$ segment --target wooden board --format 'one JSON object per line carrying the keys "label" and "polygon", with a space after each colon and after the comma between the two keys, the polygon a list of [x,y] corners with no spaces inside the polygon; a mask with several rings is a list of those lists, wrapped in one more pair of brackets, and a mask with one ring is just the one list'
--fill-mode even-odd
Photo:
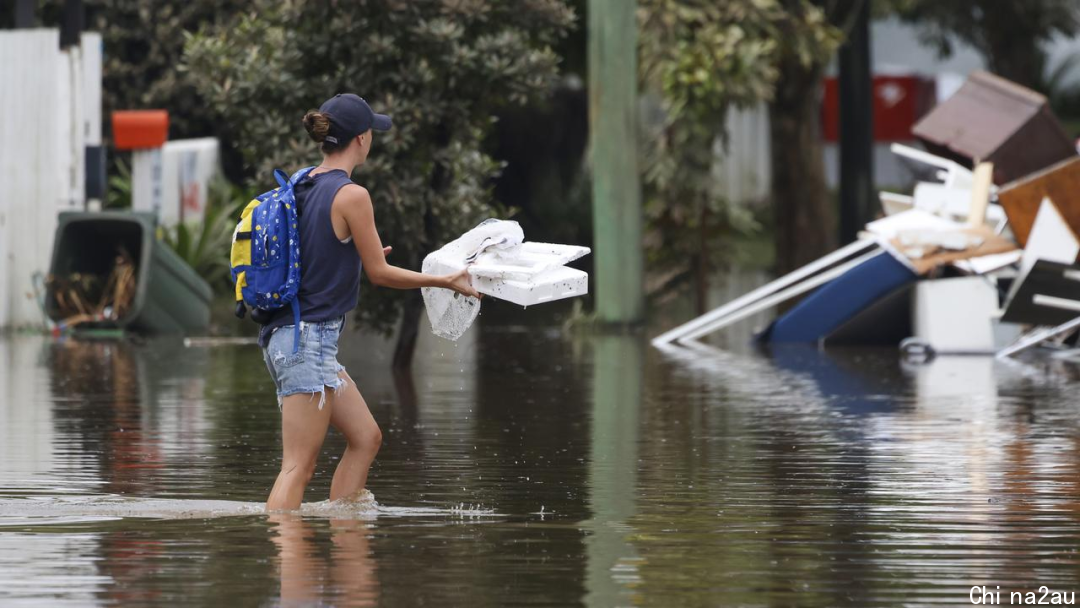
{"label": "wooden board", "polygon": [[1041,203],[1044,198],[1050,198],[1074,233],[1080,234],[1080,157],[1074,157],[1061,162],[1041,171],[1003,186],[998,194],[999,201],[1006,211],[1013,233],[1021,247],[1025,247]]}
{"label": "wooden board", "polygon": [[983,225],[985,221],[987,207],[988,207],[993,176],[993,163],[987,162],[982,162],[977,165],[973,174],[973,183],[971,191],[971,200],[968,221],[969,226],[977,227]]}

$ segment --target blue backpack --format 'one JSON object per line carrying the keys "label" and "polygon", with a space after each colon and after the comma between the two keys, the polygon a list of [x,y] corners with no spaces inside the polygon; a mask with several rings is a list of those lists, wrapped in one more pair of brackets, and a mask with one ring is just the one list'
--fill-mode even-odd
{"label": "blue backpack", "polygon": [[300,309],[297,295],[300,284],[301,267],[298,216],[294,187],[315,167],[308,167],[298,171],[289,177],[279,168],[273,172],[279,187],[259,195],[244,208],[233,235],[230,259],[232,276],[235,283],[236,315],[242,319],[248,307],[252,308],[252,318],[260,322],[268,320],[273,312],[288,305],[292,308],[294,323],[294,354],[299,349]]}

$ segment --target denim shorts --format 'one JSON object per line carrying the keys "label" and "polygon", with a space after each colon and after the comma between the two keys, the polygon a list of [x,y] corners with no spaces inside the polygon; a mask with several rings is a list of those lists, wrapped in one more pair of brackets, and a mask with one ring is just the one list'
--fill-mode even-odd
{"label": "denim shorts", "polygon": [[294,354],[294,325],[283,326],[273,331],[263,352],[264,360],[276,386],[279,409],[285,396],[301,393],[310,393],[313,399],[317,392],[320,396],[318,407],[322,409],[325,399],[325,389],[337,390],[347,382],[337,374],[345,368],[337,362],[338,340],[344,326],[344,316],[336,319],[319,322],[300,322],[300,346]]}

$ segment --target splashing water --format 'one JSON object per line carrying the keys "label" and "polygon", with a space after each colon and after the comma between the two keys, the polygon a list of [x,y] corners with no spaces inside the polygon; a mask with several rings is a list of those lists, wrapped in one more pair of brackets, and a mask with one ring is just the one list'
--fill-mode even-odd
{"label": "splashing water", "polygon": [[[220,500],[139,498],[113,495],[94,496],[39,496],[32,498],[0,499],[0,527],[58,524],[136,518],[175,520],[249,516],[267,514],[264,503]],[[463,503],[444,508],[436,507],[396,507],[380,505],[371,492],[365,489],[353,496],[334,500],[304,503],[294,513],[307,517],[366,520],[381,517],[432,517],[477,518],[501,517],[495,510]]]}
{"label": "splashing water", "polygon": [[380,507],[373,494],[368,489],[362,489],[353,495],[335,500],[328,500],[302,504],[299,510],[299,514],[312,516],[355,517],[365,518],[376,516]]}

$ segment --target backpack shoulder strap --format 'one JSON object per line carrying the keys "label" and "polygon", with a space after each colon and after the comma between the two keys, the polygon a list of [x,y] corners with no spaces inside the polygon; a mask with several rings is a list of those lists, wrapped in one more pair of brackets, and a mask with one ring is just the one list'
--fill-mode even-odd
{"label": "backpack shoulder strap", "polygon": [[299,170],[292,175],[289,179],[289,185],[294,186],[305,178],[315,167],[314,166],[310,166]]}
{"label": "backpack shoulder strap", "polygon": [[297,171],[290,177],[284,170],[278,168],[273,171],[274,178],[281,188],[290,187],[294,186],[311,172],[316,167],[312,166],[308,166]]}
{"label": "backpack shoulder strap", "polygon": [[278,168],[279,169],[274,169],[273,174],[275,179],[281,188],[285,188],[288,183],[289,185],[289,177],[282,169]]}

